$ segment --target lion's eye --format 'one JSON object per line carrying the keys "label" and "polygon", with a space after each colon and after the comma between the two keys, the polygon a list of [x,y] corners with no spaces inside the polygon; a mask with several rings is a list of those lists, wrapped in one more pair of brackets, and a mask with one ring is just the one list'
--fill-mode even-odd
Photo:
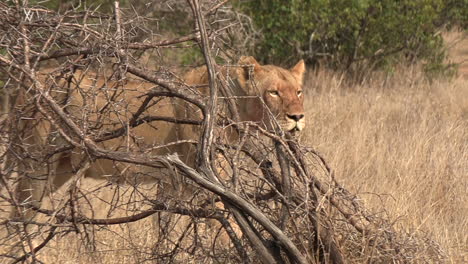
{"label": "lion's eye", "polygon": [[302,90],[298,90],[300,91],[297,91],[297,95],[300,96],[302,95]]}
{"label": "lion's eye", "polygon": [[279,92],[277,91],[269,91],[269,94],[274,97],[275,97],[279,96]]}

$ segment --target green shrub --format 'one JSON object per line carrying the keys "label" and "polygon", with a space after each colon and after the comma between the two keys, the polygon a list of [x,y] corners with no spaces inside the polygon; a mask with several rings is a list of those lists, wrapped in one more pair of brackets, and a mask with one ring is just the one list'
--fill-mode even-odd
{"label": "green shrub", "polygon": [[[467,0],[450,1],[438,0],[314,0],[307,1],[297,0],[288,1],[275,0],[261,0],[257,1],[243,1],[237,2],[237,8],[251,16],[255,24],[262,32],[263,39],[260,40],[255,49],[256,56],[265,63],[291,63],[299,58],[305,58],[309,63],[324,58],[327,63],[335,68],[347,69],[365,66],[372,69],[391,66],[403,59],[409,62],[424,59],[432,64],[443,63],[441,58],[443,43],[440,36],[437,32],[439,27],[444,24],[464,24],[466,20]],[[463,6],[466,7],[463,11],[457,10]]]}
{"label": "green shrub", "polygon": [[451,27],[455,26],[460,27],[464,29],[468,29],[468,0],[447,0],[443,2],[443,7],[438,20],[437,23],[440,26],[446,26]]}

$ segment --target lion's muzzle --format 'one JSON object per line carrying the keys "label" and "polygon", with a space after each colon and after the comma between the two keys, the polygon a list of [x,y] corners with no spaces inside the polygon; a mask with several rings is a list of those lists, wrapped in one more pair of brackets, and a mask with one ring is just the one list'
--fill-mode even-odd
{"label": "lion's muzzle", "polygon": [[286,124],[283,128],[287,131],[291,131],[295,130],[300,131],[305,127],[305,121],[304,114],[297,114],[293,115],[287,114],[286,117]]}

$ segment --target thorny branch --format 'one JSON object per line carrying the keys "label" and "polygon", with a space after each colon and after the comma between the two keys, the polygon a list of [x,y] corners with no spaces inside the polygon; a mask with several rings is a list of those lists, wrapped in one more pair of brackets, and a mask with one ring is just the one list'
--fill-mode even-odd
{"label": "thorny branch", "polygon": [[[206,2],[189,0],[177,2],[195,29],[190,34],[165,39],[146,26],[148,19],[141,17],[129,18],[117,1],[114,5],[114,17],[89,10],[81,12],[71,10],[61,14],[46,9],[0,3],[0,99],[9,106],[1,109],[0,133],[5,136],[0,139],[0,231],[15,229],[16,238],[24,238],[19,250],[15,245],[4,255],[11,234],[0,233],[0,256],[13,256],[13,262],[40,261],[40,252],[53,238],[62,239],[58,234],[72,231],[88,238],[93,236],[94,226],[111,232],[113,226],[146,221],[151,217],[156,218],[158,235],[145,258],[164,261],[192,259],[196,262],[222,262],[305,263],[344,263],[347,247],[355,247],[367,254],[376,254],[376,261],[385,262],[390,255],[393,261],[408,260],[408,253],[400,248],[398,237],[391,224],[365,210],[355,197],[335,181],[330,167],[319,153],[298,143],[294,138],[267,130],[262,124],[240,120],[237,99],[230,90],[236,81],[228,69],[239,65],[228,65],[226,73],[215,62],[227,48],[222,34],[239,22],[227,23],[233,13],[226,11],[226,1]],[[173,60],[161,48],[179,50],[183,47],[192,47],[195,42],[202,53],[208,81],[208,92],[203,93],[197,84],[190,85],[166,62]],[[106,183],[85,189],[79,185],[95,168],[112,167],[112,173],[103,177]],[[56,180],[60,174],[74,177],[66,197],[51,193],[61,186]],[[184,111],[162,112],[169,105],[185,106]],[[46,186],[40,191],[38,201],[32,198],[38,185]],[[51,209],[44,209],[40,200],[48,200]],[[145,84],[143,89],[130,85],[134,81]],[[196,134],[189,138],[182,137],[188,130]],[[150,134],[152,140],[146,140],[141,131]],[[167,128],[166,141],[159,136]],[[148,183],[140,181],[140,177],[152,178]],[[364,246],[355,241],[370,241]],[[6,217],[7,206],[13,208]],[[127,187],[114,184],[125,182]]]}

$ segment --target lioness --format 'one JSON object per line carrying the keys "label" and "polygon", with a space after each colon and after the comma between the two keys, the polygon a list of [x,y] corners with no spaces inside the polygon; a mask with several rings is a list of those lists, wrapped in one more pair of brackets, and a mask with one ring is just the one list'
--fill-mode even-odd
{"label": "lioness", "polygon": [[[72,91],[65,108],[71,119],[80,126],[83,132],[94,138],[112,138],[98,143],[106,149],[145,153],[151,155],[159,155],[177,152],[186,163],[193,164],[195,149],[194,144],[198,138],[196,122],[201,122],[201,115],[197,113],[198,109],[192,105],[172,98],[162,97],[153,98],[147,95],[155,85],[147,82],[139,81],[130,81],[123,83],[117,83],[104,78],[99,78],[94,74],[80,72],[74,75],[71,89]],[[289,70],[271,65],[261,65],[252,57],[242,57],[237,64],[251,67],[236,67],[229,72],[225,72],[232,80],[230,87],[235,98],[241,121],[253,121],[266,128],[271,128],[274,116],[284,131],[301,131],[305,126],[302,85],[305,66],[302,60]],[[18,201],[40,201],[44,194],[57,189],[65,183],[82,168],[84,164],[88,165],[86,170],[81,172],[85,177],[98,178],[111,178],[118,182],[127,181],[134,183],[149,180],[158,180],[170,185],[177,185],[173,177],[169,179],[160,171],[135,165],[130,165],[106,159],[99,159],[90,163],[86,153],[77,149],[64,154],[60,154],[54,160],[53,166],[41,166],[45,169],[39,173],[35,170],[22,177],[17,189]],[[31,145],[46,147],[57,142],[57,133],[53,131],[51,124],[46,120],[38,124],[35,129],[36,133],[32,139]],[[208,77],[205,66],[188,72],[184,79],[187,84],[202,90],[206,88]],[[131,128],[130,125],[136,112],[140,113],[140,120],[152,120]],[[188,121],[182,124],[167,121],[174,118]],[[113,138],[108,135],[126,130],[122,135]],[[51,80],[46,80],[44,86],[50,86]]]}
{"label": "lioness", "polygon": [[[69,118],[90,138],[95,139],[100,147],[110,150],[151,155],[162,155],[176,152],[184,162],[193,166],[200,125],[203,120],[199,108],[180,99],[151,94],[156,85],[140,80],[114,81],[105,73],[91,73],[80,71],[73,75],[71,79],[56,79],[47,73],[39,80],[46,89],[63,91],[67,85],[69,94],[63,98],[59,97]],[[273,129],[277,121],[283,131],[302,131],[305,126],[302,85],[306,66],[302,60],[289,70],[271,65],[261,65],[252,57],[241,57],[236,67],[229,67],[219,73],[228,78],[231,91],[238,109],[240,121],[251,121],[266,129]],[[33,204],[39,208],[43,197],[56,190],[76,176],[105,179],[115,182],[135,184],[147,181],[153,182],[157,181],[167,195],[181,195],[187,197],[187,192],[191,192],[172,172],[104,159],[93,160],[83,149],[74,148],[54,155],[49,160],[49,164],[28,164],[19,170],[23,171],[16,188],[16,201],[20,204]],[[30,127],[32,136],[25,137],[24,147],[32,153],[44,150],[62,148],[67,145],[63,133],[67,134],[66,126],[60,135],[50,121],[39,112],[26,120],[36,119]],[[188,72],[184,78],[187,88],[203,97],[207,96],[208,75],[205,66]],[[226,135],[233,140],[237,139],[231,130]],[[13,210],[13,217],[18,217],[18,210]],[[22,217],[29,217],[28,213]]]}

